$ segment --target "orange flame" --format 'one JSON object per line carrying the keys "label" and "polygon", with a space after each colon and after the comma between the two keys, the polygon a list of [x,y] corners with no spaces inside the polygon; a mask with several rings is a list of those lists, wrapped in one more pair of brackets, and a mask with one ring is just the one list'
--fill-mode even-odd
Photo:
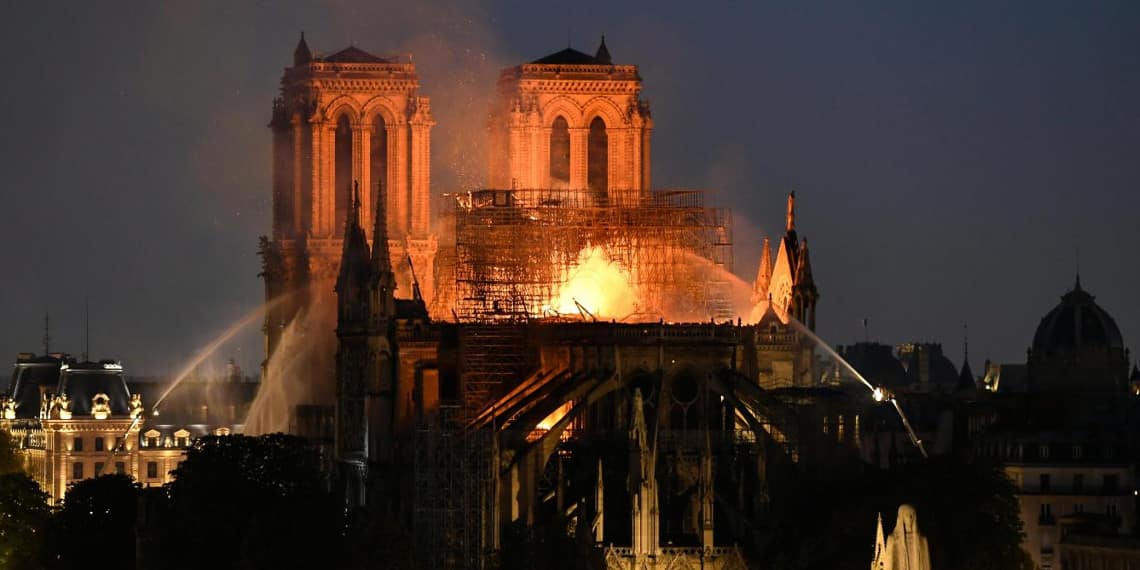
{"label": "orange flame", "polygon": [[565,270],[555,297],[547,308],[560,314],[575,314],[579,312],[576,302],[596,317],[601,317],[621,319],[636,311],[638,303],[638,293],[631,273],[617,262],[612,261],[603,249],[598,247],[588,247],[579,252],[577,264]]}

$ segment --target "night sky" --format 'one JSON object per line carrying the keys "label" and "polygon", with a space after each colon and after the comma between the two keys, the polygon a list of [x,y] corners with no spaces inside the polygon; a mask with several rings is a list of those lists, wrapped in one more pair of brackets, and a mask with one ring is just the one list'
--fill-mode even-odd
{"label": "night sky", "polygon": [[[433,136],[433,193],[467,189],[483,182],[482,125],[498,69],[572,46],[592,54],[602,33],[616,62],[639,64],[653,112],[653,177],[655,186],[712,188],[712,202],[734,208],[737,274],[753,279],[762,235],[781,235],[786,191],[797,190],[799,233],[808,237],[819,291],[818,333],[834,345],[863,340],[866,316],[871,339],[887,342],[937,340],[960,365],[964,323],[968,323],[971,364],[980,373],[983,359],[1022,363],[1038,321],[1072,285],[1079,255],[1082,283],[1117,320],[1127,344],[1137,347],[1140,225],[1140,2],[741,2],[516,2],[457,6],[436,2],[171,2],[7,2],[0,10],[0,63],[6,78],[0,93],[0,272],[0,356],[42,350],[43,314],[52,313],[52,350],[83,352],[85,300],[89,302],[92,356],[121,358],[130,374],[165,374],[263,300],[256,237],[270,230],[270,106],[301,29],[316,52],[331,53],[351,43],[376,54],[412,52],[437,121]],[[263,354],[257,325],[221,350],[252,372]]]}

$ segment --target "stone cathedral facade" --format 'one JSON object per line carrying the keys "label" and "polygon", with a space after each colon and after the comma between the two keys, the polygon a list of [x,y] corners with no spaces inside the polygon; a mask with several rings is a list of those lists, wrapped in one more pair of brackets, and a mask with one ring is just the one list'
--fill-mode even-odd
{"label": "stone cathedral facade", "polygon": [[[397,288],[410,297],[413,270],[419,280],[424,297],[430,301],[434,290],[433,276],[438,240],[432,230],[430,216],[430,137],[433,124],[429,99],[419,94],[419,78],[410,57],[379,57],[352,46],[328,56],[315,56],[302,37],[294,51],[293,64],[283,72],[280,96],[274,101],[271,128],[273,135],[273,234],[261,244],[267,302],[307,288],[332,303],[333,285],[340,262],[343,233],[352,210],[353,182],[360,184],[361,221],[367,240],[372,241],[373,215],[378,211],[387,212],[388,242]],[[279,344],[282,329],[311,298],[293,294],[288,302],[273,304],[266,317],[266,351],[269,356]],[[377,208],[377,199],[386,195],[386,204]]]}

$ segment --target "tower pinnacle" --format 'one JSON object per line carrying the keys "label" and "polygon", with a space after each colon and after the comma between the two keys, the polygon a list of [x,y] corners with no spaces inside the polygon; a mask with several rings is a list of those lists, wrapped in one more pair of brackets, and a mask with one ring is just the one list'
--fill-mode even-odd
{"label": "tower pinnacle", "polygon": [[787,201],[786,220],[786,231],[790,233],[795,232],[795,215],[794,211],[795,203],[795,192],[793,191],[789,193]]}
{"label": "tower pinnacle", "polygon": [[312,54],[305,40],[304,33],[302,30],[299,41],[295,49],[293,62],[295,66],[303,65],[312,61]]}

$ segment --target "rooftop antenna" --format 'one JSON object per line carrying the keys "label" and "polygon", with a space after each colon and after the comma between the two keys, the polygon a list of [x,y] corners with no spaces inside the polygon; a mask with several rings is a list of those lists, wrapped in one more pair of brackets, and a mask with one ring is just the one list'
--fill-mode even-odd
{"label": "rooftop antenna", "polygon": [[44,356],[48,355],[50,352],[50,314],[47,312],[45,312],[44,319],[44,335],[42,340],[44,349]]}
{"label": "rooftop antenna", "polygon": [[1080,290],[1080,249],[1078,245],[1075,250],[1076,288]]}
{"label": "rooftop antenna", "polygon": [[90,341],[89,312],[89,299],[85,296],[85,348],[83,360],[86,362],[90,360],[89,339]]}
{"label": "rooftop antenna", "polygon": [[968,323],[964,322],[963,324],[964,336],[964,364],[968,364],[969,357],[968,352]]}

